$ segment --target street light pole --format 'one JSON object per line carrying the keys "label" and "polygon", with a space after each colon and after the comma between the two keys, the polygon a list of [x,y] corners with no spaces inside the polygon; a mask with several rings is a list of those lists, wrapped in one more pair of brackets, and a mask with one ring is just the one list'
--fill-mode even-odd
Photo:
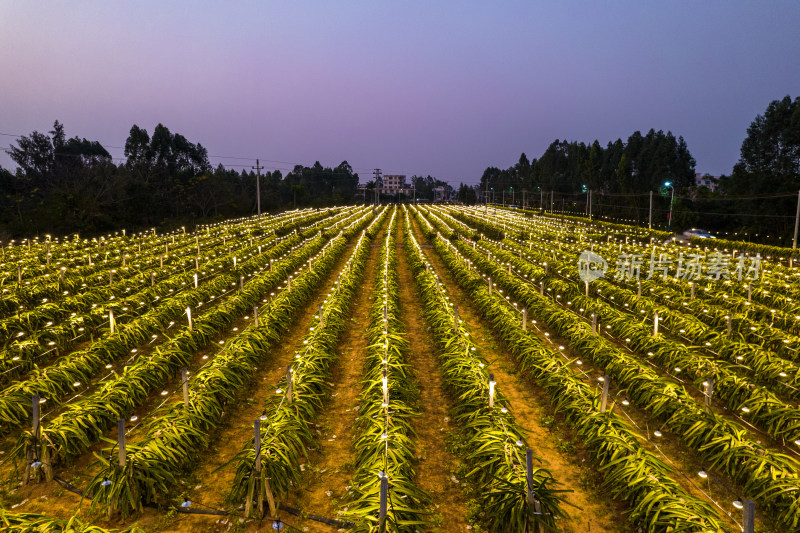
{"label": "street light pole", "polygon": [[590,193],[587,189],[586,191],[586,186],[584,183],[583,188],[586,193],[585,210],[584,208],[585,214],[588,218],[589,208],[589,199]]}
{"label": "street light pole", "polygon": [[671,182],[666,182],[663,184],[671,189],[671,195],[670,206],[668,222],[668,231],[670,231],[671,227],[672,212],[673,208],[674,192],[674,187]]}

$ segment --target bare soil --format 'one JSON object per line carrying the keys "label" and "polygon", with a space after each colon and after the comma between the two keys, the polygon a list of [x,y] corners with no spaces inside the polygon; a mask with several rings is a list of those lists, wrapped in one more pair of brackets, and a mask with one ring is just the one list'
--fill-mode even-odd
{"label": "bare soil", "polygon": [[412,424],[418,436],[417,485],[431,496],[433,505],[441,524],[432,531],[466,531],[470,525],[468,518],[468,497],[462,483],[453,475],[461,463],[460,459],[448,451],[447,440],[454,428],[449,413],[454,401],[446,392],[436,356],[437,348],[428,327],[420,313],[423,305],[416,288],[404,247],[405,235],[401,229],[397,242],[398,267],[401,310],[407,339],[410,346],[408,361],[414,369],[420,391],[420,417]]}
{"label": "bare soil", "polygon": [[[630,425],[633,432],[638,435],[640,444],[673,468],[672,478],[688,493],[710,503],[717,511],[723,523],[732,531],[740,530],[741,512],[733,507],[732,502],[743,494],[743,488],[726,476],[710,471],[694,450],[683,444],[678,436],[664,430],[660,421],[654,419],[646,412],[632,405],[624,406],[620,403],[624,398],[624,393],[612,380],[609,392],[610,408],[615,409]],[[580,354],[571,348],[567,339],[559,337],[540,322],[534,328],[541,340],[555,349],[562,347],[566,357],[572,360],[581,360]],[[548,407],[546,413],[548,425],[552,425],[560,441],[559,450],[569,450],[574,445],[580,447],[561,417]],[[581,365],[573,365],[574,369],[584,373],[584,381],[599,388],[597,378],[605,374],[584,359]],[[762,531],[779,531],[769,524],[770,520],[757,509],[757,522]],[[690,383],[685,383],[686,388],[700,406],[703,402],[702,394]],[[531,387],[533,393],[541,398],[541,404],[549,404],[550,400],[545,392],[535,387]],[[584,481],[589,481],[592,477],[598,485],[603,478],[596,472],[587,472]],[[627,350],[625,344],[612,337],[606,338],[620,349]],[[712,407],[718,414],[727,414],[724,408],[717,405]],[[703,469],[709,476],[704,479],[697,474]],[[662,437],[655,437],[653,433],[658,428],[662,433]],[[759,435],[762,440],[771,441],[763,435]]]}
{"label": "bare soil", "polygon": [[[369,322],[369,312],[373,302],[372,291],[376,277],[381,243],[385,229],[374,238],[367,260],[362,283],[363,289],[357,293],[350,307],[350,318],[337,348],[338,359],[332,370],[333,389],[329,400],[321,411],[316,425],[318,448],[310,453],[308,462],[304,464],[301,485],[286,499],[286,504],[294,508],[328,518],[337,519],[349,481],[354,471],[350,461],[352,456],[353,426],[357,417],[358,397],[361,388],[359,384],[365,360],[363,356],[369,343],[365,327]],[[286,523],[303,531],[336,532],[337,527],[294,516],[281,516]]]}
{"label": "bare soil", "polygon": [[[560,416],[552,411],[549,395],[526,376],[437,256],[429,242],[417,231],[417,238],[459,308],[460,317],[467,323],[513,412],[542,463],[567,490],[569,520],[560,525],[565,532],[594,532],[629,533],[624,502],[614,501],[602,490],[602,476],[591,464],[580,442]],[[418,456],[415,463],[418,485],[432,496],[434,532],[470,530],[469,513],[474,510],[465,481],[457,476],[462,461],[448,450],[448,442],[457,428],[449,415],[454,400],[445,389],[437,360],[435,344],[420,311],[422,307],[403,247],[404,237],[402,230],[398,242],[398,264],[402,315],[410,347],[409,362],[414,368],[420,389],[420,416],[413,424],[418,436]],[[367,343],[366,331],[380,244],[372,244],[362,287],[352,303],[350,318],[338,348],[339,358],[332,371],[333,390],[316,423],[318,448],[310,451],[300,486],[282,502],[301,511],[336,519],[352,472],[352,426],[357,414],[359,386]],[[252,436],[253,420],[262,413],[264,400],[273,392],[328,290],[350,251],[345,253],[322,284],[320,292],[302,309],[290,330],[265,358],[265,363],[256,371],[251,385],[231,406],[221,427],[210,437],[211,447],[201,452],[194,469],[187,472],[172,494],[192,499],[194,509],[235,509],[225,501],[235,476],[235,456]],[[90,511],[90,502],[53,482],[15,489],[15,483],[0,479],[0,505],[15,512],[40,512],[67,519],[74,514],[101,527],[124,528],[134,524],[148,532],[167,531],[219,532],[224,531],[272,531],[272,520],[240,520],[235,513],[228,516],[178,514],[164,509],[147,508],[142,514],[125,520]],[[657,424],[646,413],[631,406],[613,405],[642,437],[641,444],[665,459],[679,471],[674,477],[690,494],[717,501],[728,510],[741,488],[710,472],[706,480],[695,475],[704,466],[694,453],[666,430],[661,438],[651,436]],[[94,457],[91,452],[60,468],[57,474],[82,488],[91,476]],[[338,528],[280,512],[286,531],[335,532]],[[540,338],[556,347],[564,344],[567,357],[578,358],[566,342],[538,324]],[[156,390],[136,412],[141,417],[164,399]],[[194,355],[192,367],[200,367],[204,353],[211,358],[217,347],[212,346]],[[585,380],[592,382],[602,373],[584,361]],[[0,440],[0,462],[8,453],[12,441]],[[611,398],[623,394],[612,383]],[[98,442],[90,451],[99,451],[108,444]],[[165,389],[175,391],[179,382],[173,381]],[[756,518],[763,531],[774,531],[763,526],[764,518]],[[247,323],[243,319],[235,324],[241,331]],[[737,530],[732,519],[727,519],[731,530]],[[10,474],[8,466],[2,467],[3,476]]]}
{"label": "bare soil", "polygon": [[[556,432],[550,413],[549,396],[531,381],[520,374],[515,360],[503,347],[502,342],[476,309],[467,294],[462,291],[444,264],[432,248],[423,246],[423,252],[447,287],[452,301],[459,307],[459,316],[468,326],[498,384],[498,389],[510,403],[511,409],[517,421],[527,432],[526,439],[535,445],[534,453],[565,489],[573,491],[565,494],[570,521],[560,525],[565,532],[585,532],[590,531],[627,533],[624,504],[613,500],[601,490],[595,470],[589,463],[579,443],[573,442],[570,434],[562,430]],[[420,244],[428,242],[415,225],[415,233]]]}
{"label": "bare soil", "polygon": [[[266,363],[257,370],[251,384],[231,406],[225,421],[210,438],[211,446],[200,453],[196,469],[186,472],[174,494],[188,497],[196,509],[215,510],[230,509],[225,500],[231,488],[235,474],[235,464],[230,462],[252,436],[253,422],[263,411],[263,398],[272,393],[285,371],[320,304],[327,295],[327,291],[321,291],[299,312],[291,328],[265,358]],[[124,519],[117,516],[107,517],[90,509],[90,501],[84,499],[81,507],[81,497],[63,488],[54,481],[20,488],[8,493],[0,493],[0,502],[8,508],[17,503],[14,512],[39,512],[66,519],[77,513],[80,518],[102,527],[123,528],[135,525],[148,532],[163,531],[187,531],[206,532],[227,531],[236,525],[239,530],[255,531],[268,527],[271,531],[271,524],[248,521],[240,524],[238,517],[188,514],[147,507],[141,515]],[[91,476],[91,465],[95,459],[91,452],[104,448],[106,443],[95,443],[90,452],[79,457],[73,464],[55,473],[79,487],[85,486]],[[231,331],[228,336],[221,336],[211,345],[193,356],[192,365],[196,368],[206,362],[201,356],[212,358],[219,346],[218,342],[239,333]],[[320,284],[321,289],[332,285],[350,252],[346,249],[335,266]],[[139,409],[146,413],[161,401],[160,391],[155,391]],[[233,326],[242,330],[251,320],[239,319]],[[174,380],[164,388],[169,391],[177,390],[180,380]]]}

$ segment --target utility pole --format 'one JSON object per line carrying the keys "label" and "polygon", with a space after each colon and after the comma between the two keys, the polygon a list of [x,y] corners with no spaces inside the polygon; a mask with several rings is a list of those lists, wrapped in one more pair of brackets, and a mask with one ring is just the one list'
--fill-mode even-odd
{"label": "utility pole", "polygon": [[375,168],[373,173],[375,177],[375,205],[379,205],[379,197],[381,185],[381,169]]}
{"label": "utility pole", "polygon": [[551,208],[550,213],[552,214],[554,210],[554,192],[555,191],[551,190]]}
{"label": "utility pole", "polygon": [[523,202],[522,202],[524,210],[525,209],[527,209],[526,196],[527,189],[523,189]]}
{"label": "utility pole", "polygon": [[798,202],[797,207],[795,224],[793,242],[793,251],[797,246],[798,230],[800,221],[800,190],[798,196]]}
{"label": "utility pole", "polygon": [[652,217],[653,197],[653,191],[651,190],[649,194],[650,203],[649,212],[649,218],[648,229],[651,230],[652,228]]}
{"label": "utility pole", "polygon": [[588,207],[589,213],[589,219],[591,222],[592,218],[592,190],[589,190],[589,203]]}
{"label": "utility pole", "polygon": [[259,159],[257,159],[257,163],[255,167],[250,168],[257,170],[257,213],[259,226],[261,222],[260,217],[261,213],[260,202],[260,170],[264,168],[259,163]]}

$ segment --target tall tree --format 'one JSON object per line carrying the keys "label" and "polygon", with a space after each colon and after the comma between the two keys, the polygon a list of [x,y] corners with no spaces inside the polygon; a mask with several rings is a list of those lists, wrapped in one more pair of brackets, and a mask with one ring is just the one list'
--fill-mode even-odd
{"label": "tall tree", "polygon": [[127,159],[126,164],[129,168],[138,167],[144,167],[149,169],[151,163],[152,157],[150,149],[150,138],[146,130],[141,128],[137,125],[133,125],[130,131],[124,147],[124,154]]}
{"label": "tall tree", "polygon": [[461,182],[456,197],[460,203],[471,205],[477,203],[477,195],[474,187],[467,185]]}
{"label": "tall tree", "polygon": [[758,115],[747,130],[747,136],[742,144],[739,161],[735,167],[732,177],[736,182],[737,188],[754,193],[766,191],[783,191],[796,190],[800,184],[800,96],[792,100],[788,95],[781,100],[771,101],[763,115]]}
{"label": "tall tree", "polygon": [[[791,241],[791,218],[783,218],[794,211],[795,197],[759,199],[759,195],[773,195],[777,193],[795,193],[800,187],[800,96],[793,100],[788,95],[782,99],[770,102],[764,114],[756,117],[749,127],[740,151],[740,158],[730,177],[721,179],[722,188],[725,192],[754,197],[746,200],[742,199],[736,204],[744,233],[774,233],[782,236],[784,244]],[[763,216],[776,213],[776,217]]]}
{"label": "tall tree", "polygon": [[17,146],[12,146],[7,153],[29,180],[36,187],[45,185],[45,181],[49,177],[55,163],[54,150],[50,137],[35,130],[28,136],[20,137],[17,141]]}

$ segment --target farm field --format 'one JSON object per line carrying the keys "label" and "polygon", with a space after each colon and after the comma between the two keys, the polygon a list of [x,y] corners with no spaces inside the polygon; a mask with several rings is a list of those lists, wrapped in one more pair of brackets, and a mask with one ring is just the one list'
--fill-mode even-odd
{"label": "farm field", "polygon": [[3,247],[0,268],[0,523],[5,531],[388,531],[739,532],[752,510],[756,532],[800,532],[800,273],[789,250],[728,241],[680,243],[641,228],[481,206],[401,205],[299,210],[164,234],[117,234],[95,239],[40,239]]}

